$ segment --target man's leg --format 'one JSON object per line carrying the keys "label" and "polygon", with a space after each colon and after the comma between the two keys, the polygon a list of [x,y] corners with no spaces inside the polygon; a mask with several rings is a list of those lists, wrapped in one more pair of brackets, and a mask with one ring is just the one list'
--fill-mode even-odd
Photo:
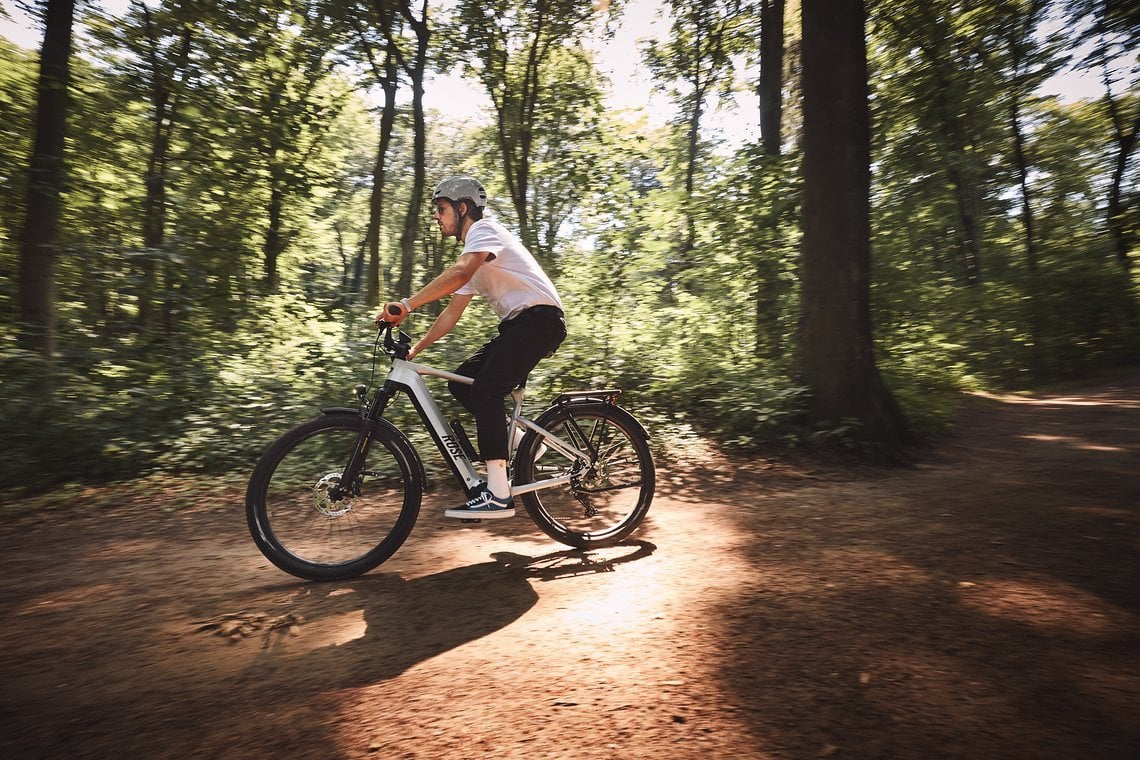
{"label": "man's leg", "polygon": [[469,407],[476,419],[480,452],[484,460],[506,459],[508,452],[508,432],[504,423],[505,413],[503,398],[528,376],[537,364],[556,349],[565,337],[565,329],[561,318],[551,314],[532,314],[525,311],[522,315],[500,325],[500,335],[484,347],[474,384],[470,386]]}
{"label": "man's leg", "polygon": [[476,379],[472,386],[451,387],[453,395],[475,415],[480,453],[487,465],[489,491],[501,508],[497,510],[503,517],[513,515],[513,505],[510,498],[510,486],[506,473],[506,461],[508,453],[508,433],[505,423],[504,397],[524,379],[540,360],[555,350],[565,337],[565,328],[561,318],[555,315],[525,314],[500,325],[500,335],[484,346],[458,369],[457,373],[472,376]]}

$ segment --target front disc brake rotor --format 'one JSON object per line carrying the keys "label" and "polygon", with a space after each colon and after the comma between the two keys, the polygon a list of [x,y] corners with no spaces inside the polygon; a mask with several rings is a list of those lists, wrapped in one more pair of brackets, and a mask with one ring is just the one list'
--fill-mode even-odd
{"label": "front disc brake rotor", "polygon": [[313,487],[314,505],[319,512],[330,517],[340,517],[352,510],[352,499],[345,496],[343,492],[336,488],[340,483],[341,473],[330,473],[320,478]]}

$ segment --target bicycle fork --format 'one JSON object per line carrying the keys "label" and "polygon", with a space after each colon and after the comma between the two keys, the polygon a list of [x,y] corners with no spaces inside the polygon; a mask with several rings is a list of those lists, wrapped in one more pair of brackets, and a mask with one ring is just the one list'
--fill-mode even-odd
{"label": "bicycle fork", "polygon": [[366,390],[364,386],[357,386],[356,391],[361,402],[360,415],[363,424],[338,484],[329,489],[328,496],[334,502],[347,498],[360,496],[360,486],[362,470],[374,435],[376,421],[382,417],[389,403],[399,390],[390,380],[381,389],[369,403],[364,403]]}

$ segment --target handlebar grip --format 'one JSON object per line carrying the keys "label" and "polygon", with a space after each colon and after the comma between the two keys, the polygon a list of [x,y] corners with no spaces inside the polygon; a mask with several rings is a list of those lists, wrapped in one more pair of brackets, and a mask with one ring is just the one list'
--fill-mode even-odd
{"label": "handlebar grip", "polygon": [[386,309],[388,313],[393,316],[398,316],[401,314],[401,310],[396,306],[394,304],[390,304]]}

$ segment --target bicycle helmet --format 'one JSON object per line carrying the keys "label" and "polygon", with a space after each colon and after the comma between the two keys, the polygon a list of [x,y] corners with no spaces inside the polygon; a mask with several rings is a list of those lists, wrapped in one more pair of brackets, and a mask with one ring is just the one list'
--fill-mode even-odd
{"label": "bicycle helmet", "polygon": [[463,176],[447,177],[437,185],[433,194],[433,202],[440,199],[446,199],[456,203],[463,201],[469,201],[481,210],[487,206],[487,194],[481,183],[471,177]]}

